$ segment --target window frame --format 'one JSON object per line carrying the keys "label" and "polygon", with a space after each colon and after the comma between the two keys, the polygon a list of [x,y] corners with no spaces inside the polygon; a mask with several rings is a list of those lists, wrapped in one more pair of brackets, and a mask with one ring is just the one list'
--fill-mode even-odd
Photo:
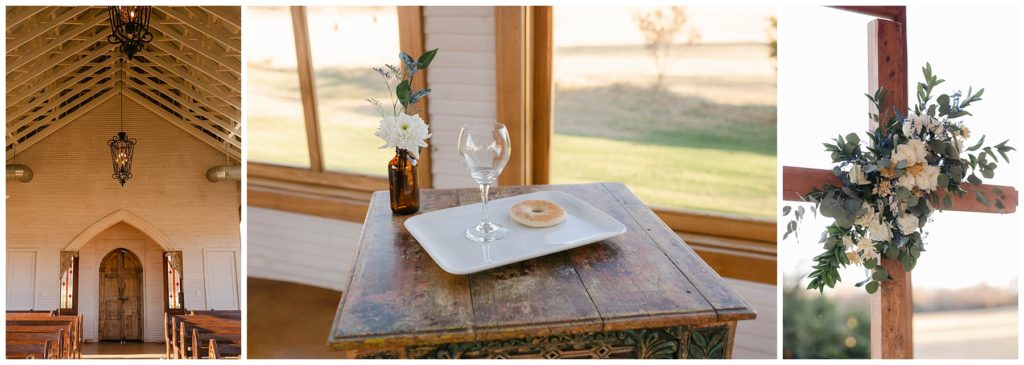
{"label": "window frame", "polygon": [[[295,45],[299,83],[309,160],[309,167],[288,166],[267,161],[256,161],[248,160],[246,164],[249,190],[257,189],[256,205],[275,206],[286,205],[290,210],[303,212],[308,209],[294,203],[288,203],[290,193],[329,189],[348,191],[356,196],[355,201],[345,205],[346,217],[359,210],[359,202],[368,202],[370,192],[388,189],[387,177],[340,171],[328,170],[324,163],[318,104],[307,19],[306,6],[290,6]],[[401,49],[411,54],[421,54],[424,50],[422,6],[397,6]],[[420,188],[432,188],[430,147],[420,153],[419,168]],[[422,100],[420,116],[429,125],[429,100]],[[426,88],[426,75],[413,80],[413,89]]]}
{"label": "window frame", "polygon": [[[71,287],[69,291],[72,299],[70,307],[62,307],[60,301],[58,301],[57,315],[77,315],[79,307],[79,274],[80,272],[79,251],[61,251],[61,268],[64,268],[63,260],[65,255],[70,256],[67,269],[71,271],[72,276],[69,283]],[[65,277],[67,270],[60,271],[60,286],[63,286]],[[59,288],[62,292],[60,296],[64,296],[63,288]]]}
{"label": "window frame", "polygon": [[[185,299],[183,263],[183,255],[182,251],[166,251],[162,253],[163,261],[162,266],[165,271],[163,273],[163,307],[165,313],[178,315],[186,313],[185,303]],[[169,279],[169,274],[166,270],[173,267],[170,260],[172,254],[174,254],[181,258],[181,270],[179,270],[180,279],[179,280],[179,291],[178,295],[180,308],[170,308],[169,298],[171,293],[171,283]]]}

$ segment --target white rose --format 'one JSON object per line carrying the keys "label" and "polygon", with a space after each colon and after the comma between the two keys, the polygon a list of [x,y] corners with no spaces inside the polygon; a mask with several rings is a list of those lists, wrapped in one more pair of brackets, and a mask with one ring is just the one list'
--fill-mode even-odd
{"label": "white rose", "polygon": [[918,227],[919,221],[917,217],[911,214],[902,214],[898,219],[898,224],[901,231],[905,235],[913,233]]}
{"label": "white rose", "polygon": [[925,165],[921,173],[915,177],[915,185],[922,190],[929,191],[935,190],[937,187],[937,181],[940,171],[938,166]]}
{"label": "white rose", "polygon": [[928,154],[927,146],[923,141],[919,140],[911,140],[906,143],[912,150],[914,158],[914,163],[908,163],[908,165],[925,162]]}
{"label": "white rose", "polygon": [[907,172],[898,178],[897,182],[898,186],[904,187],[908,189],[912,189],[915,185],[916,181],[915,177],[908,172]]}
{"label": "white rose", "polygon": [[891,228],[885,223],[875,220],[873,220],[868,227],[869,233],[873,241],[887,242],[891,240]]}
{"label": "white rose", "polygon": [[855,184],[862,185],[870,184],[866,173],[864,173],[862,167],[858,164],[853,164],[849,172],[850,181]]}

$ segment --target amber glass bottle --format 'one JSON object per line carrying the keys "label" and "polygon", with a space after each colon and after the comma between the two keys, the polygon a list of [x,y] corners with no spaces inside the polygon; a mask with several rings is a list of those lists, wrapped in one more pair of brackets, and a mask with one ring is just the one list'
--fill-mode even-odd
{"label": "amber glass bottle", "polygon": [[394,214],[406,215],[416,213],[419,208],[419,193],[417,167],[408,151],[403,149],[396,149],[396,156],[389,163],[388,169],[391,209]]}

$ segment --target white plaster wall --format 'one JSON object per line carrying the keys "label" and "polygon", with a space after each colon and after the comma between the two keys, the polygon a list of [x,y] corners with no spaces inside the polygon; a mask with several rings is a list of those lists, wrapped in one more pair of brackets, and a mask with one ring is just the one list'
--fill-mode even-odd
{"label": "white plaster wall", "polygon": [[[30,183],[7,183],[7,249],[39,249],[36,273],[36,309],[55,309],[59,302],[59,252],[84,230],[105,216],[122,209],[135,214],[154,226],[183,254],[186,308],[201,310],[206,308],[202,250],[205,246],[240,250],[239,214],[240,210],[240,185],[236,182],[211,183],[205,179],[205,171],[210,167],[227,163],[225,155],[129,100],[125,101],[125,129],[129,136],[138,139],[133,162],[133,178],[122,188],[111,177],[112,170],[107,142],[118,130],[118,100],[114,98],[24,151],[19,151],[16,162],[30,166],[36,175]],[[155,320],[148,311],[146,322]],[[83,266],[82,281],[87,270]]]}

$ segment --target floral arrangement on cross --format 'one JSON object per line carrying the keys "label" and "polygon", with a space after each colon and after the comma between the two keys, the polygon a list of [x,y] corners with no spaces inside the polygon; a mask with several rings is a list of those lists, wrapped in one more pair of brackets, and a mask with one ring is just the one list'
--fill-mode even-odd
{"label": "floral arrangement on cross", "polygon": [[[951,208],[953,203],[949,194],[965,195],[964,184],[980,185],[983,178],[992,179],[1000,157],[1008,163],[1007,153],[1016,149],[1006,144],[1009,140],[990,146],[984,146],[984,136],[975,144],[964,149],[964,142],[972,137],[970,130],[961,119],[971,115],[966,109],[973,103],[980,101],[984,88],[976,92],[943,94],[932,100],[933,89],[944,82],[932,73],[931,65],[923,67],[924,81],[917,84],[917,104],[909,115],[902,115],[896,110],[881,118],[877,112],[869,116],[878,127],[866,133],[871,143],[863,147],[857,133],[842,135],[823,145],[834,163],[833,172],[842,182],[841,186],[826,185],[806,195],[803,200],[814,203],[810,211],[834,220],[822,233],[819,243],[823,244],[824,252],[815,257],[807,289],[823,291],[825,287],[833,288],[840,279],[838,269],[850,265],[862,265],[871,273],[866,279],[855,284],[870,293],[877,291],[881,282],[892,278],[880,262],[882,257],[899,261],[907,272],[912,271],[925,247],[922,235],[932,211]],[[805,213],[804,207],[785,206],[782,211],[784,216],[794,213],[782,239],[795,233]],[[975,190],[975,198],[984,205],[1004,209],[1001,190],[993,189],[994,199],[990,200],[981,190]],[[866,95],[879,111],[883,111],[884,90],[879,89],[872,95]]]}
{"label": "floral arrangement on cross", "polygon": [[422,54],[419,58],[414,60],[407,52],[400,52],[399,57],[403,65],[401,68],[389,64],[382,67],[372,69],[383,79],[388,91],[390,105],[386,105],[375,99],[366,99],[378,112],[382,117],[375,135],[386,142],[380,148],[394,148],[407,151],[413,157],[413,163],[419,159],[419,148],[428,146],[425,140],[431,137],[428,126],[418,114],[419,110],[414,107],[417,102],[430,95],[432,89],[413,90],[412,81],[417,72],[427,69],[437,53],[437,49],[433,49]]}

